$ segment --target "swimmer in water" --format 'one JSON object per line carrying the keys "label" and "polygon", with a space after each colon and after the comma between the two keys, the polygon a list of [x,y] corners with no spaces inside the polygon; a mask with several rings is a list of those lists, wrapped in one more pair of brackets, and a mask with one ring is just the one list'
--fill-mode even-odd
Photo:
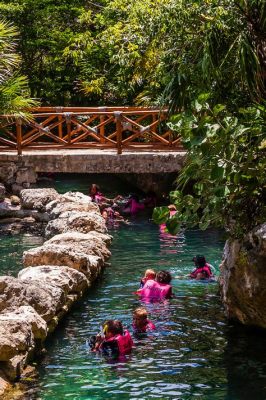
{"label": "swimmer in water", "polygon": [[134,333],[145,333],[156,329],[154,324],[148,319],[148,313],[145,307],[140,307],[136,309],[135,309],[133,313],[133,322],[132,326],[133,326]]}

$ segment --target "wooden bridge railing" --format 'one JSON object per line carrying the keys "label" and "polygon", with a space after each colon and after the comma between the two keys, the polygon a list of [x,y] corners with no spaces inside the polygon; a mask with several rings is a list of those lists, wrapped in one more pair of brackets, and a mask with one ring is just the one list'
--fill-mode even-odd
{"label": "wooden bridge railing", "polygon": [[119,155],[124,148],[152,148],[163,149],[172,147],[181,148],[179,136],[174,138],[166,123],[168,111],[164,110],[132,107],[66,107],[41,107],[33,110],[33,119],[29,121],[6,115],[0,117],[0,152],[9,149],[17,150],[18,154],[22,154],[23,149],[73,148],[89,148],[93,147],[108,148],[116,148]]}

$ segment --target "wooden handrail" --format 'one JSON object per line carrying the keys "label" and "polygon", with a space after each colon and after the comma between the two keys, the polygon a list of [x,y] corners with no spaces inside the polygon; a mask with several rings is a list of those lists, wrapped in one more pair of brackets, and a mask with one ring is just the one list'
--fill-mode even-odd
{"label": "wooden handrail", "polygon": [[7,149],[17,149],[18,154],[22,154],[23,149],[64,148],[88,148],[92,147],[111,148],[116,148],[118,155],[122,153],[123,148],[138,148],[142,147],[159,148],[181,147],[179,137],[171,132],[167,126],[167,109],[136,107],[40,107],[32,109],[32,120],[28,121],[9,115],[0,115],[0,152]]}

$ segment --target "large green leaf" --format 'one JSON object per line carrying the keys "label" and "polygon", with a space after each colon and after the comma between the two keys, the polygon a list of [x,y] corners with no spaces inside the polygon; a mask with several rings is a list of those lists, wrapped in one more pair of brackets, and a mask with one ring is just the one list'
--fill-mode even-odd
{"label": "large green leaf", "polygon": [[153,221],[157,224],[160,224],[165,223],[170,215],[170,212],[168,207],[164,206],[165,207],[158,207],[154,208],[152,216]]}

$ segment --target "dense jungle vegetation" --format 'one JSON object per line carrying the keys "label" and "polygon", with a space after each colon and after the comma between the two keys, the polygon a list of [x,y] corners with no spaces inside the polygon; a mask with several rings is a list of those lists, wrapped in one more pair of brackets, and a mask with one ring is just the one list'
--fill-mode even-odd
{"label": "dense jungle vegetation", "polygon": [[0,0],[1,25],[0,30],[0,109],[18,112],[26,109],[37,99],[43,105],[123,105],[168,106],[171,117],[170,125],[174,132],[181,133],[184,146],[188,151],[187,164],[177,182],[177,190],[171,193],[171,201],[176,204],[178,213],[170,220],[167,208],[158,208],[153,215],[157,223],[168,219],[169,231],[176,231],[182,225],[198,225],[204,229],[210,224],[224,226],[230,230],[231,234],[238,237],[266,219],[265,151],[266,147],[265,121],[266,117],[265,99],[266,83],[266,5],[264,0],[190,0],[98,0]]}

